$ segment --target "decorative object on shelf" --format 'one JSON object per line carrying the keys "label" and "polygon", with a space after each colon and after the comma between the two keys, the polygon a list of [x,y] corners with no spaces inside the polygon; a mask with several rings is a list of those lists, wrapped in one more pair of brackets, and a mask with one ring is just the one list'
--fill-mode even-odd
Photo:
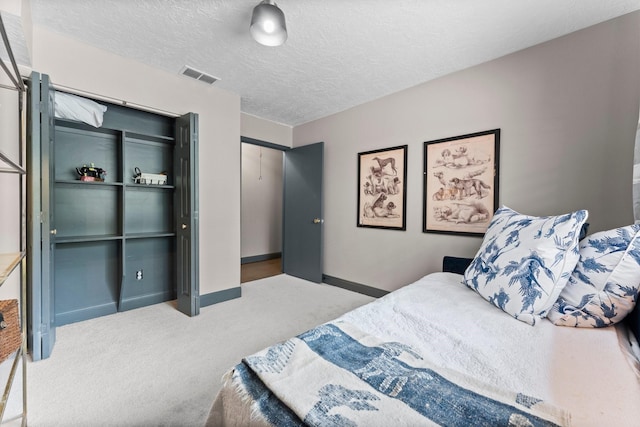
{"label": "decorative object on shelf", "polygon": [[149,173],[143,173],[137,166],[134,169],[135,174],[133,177],[134,183],[138,184],[157,185],[167,185],[167,176],[166,172],[162,172],[157,174]]}
{"label": "decorative object on shelf", "polygon": [[370,227],[401,230],[406,230],[406,213],[407,145],[365,152],[358,154],[358,212],[357,227]]}
{"label": "decorative object on shelf", "polygon": [[500,129],[486,131],[431,141],[424,142],[423,230],[426,233],[447,233],[483,236],[498,206],[499,147]]}
{"label": "decorative object on shelf", "polygon": [[18,309],[18,302],[15,298],[10,300],[0,300],[0,363],[4,362],[10,355],[18,350],[22,343],[22,339]]}
{"label": "decorative object on shelf", "polygon": [[81,168],[75,168],[79,176],[81,181],[86,181],[103,182],[105,177],[107,173],[104,169],[97,167],[96,168],[93,162],[90,166],[85,165]]}
{"label": "decorative object on shelf", "polygon": [[274,1],[270,0],[263,0],[253,9],[252,18],[250,26],[250,31],[253,38],[259,43],[266,46],[281,46],[287,39],[287,35],[286,24],[284,14],[278,7]]}

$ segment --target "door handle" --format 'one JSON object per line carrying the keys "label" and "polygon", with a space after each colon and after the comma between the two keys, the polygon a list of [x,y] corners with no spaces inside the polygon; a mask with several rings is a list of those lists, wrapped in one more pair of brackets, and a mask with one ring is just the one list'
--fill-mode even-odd
{"label": "door handle", "polygon": [[314,224],[318,224],[322,222],[322,220],[318,218],[314,218],[313,221]]}
{"label": "door handle", "polygon": [[57,229],[51,229],[50,232],[51,235],[57,235]]}
{"label": "door handle", "polygon": [[186,224],[182,224],[181,226],[182,230],[186,230],[187,229],[187,225]]}

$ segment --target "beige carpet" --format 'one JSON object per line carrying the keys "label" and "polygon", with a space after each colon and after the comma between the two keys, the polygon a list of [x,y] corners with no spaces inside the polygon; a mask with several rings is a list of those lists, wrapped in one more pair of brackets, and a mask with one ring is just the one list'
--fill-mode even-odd
{"label": "beige carpet", "polygon": [[199,316],[190,318],[176,311],[174,302],[159,304],[57,328],[57,342],[50,359],[28,363],[28,424],[33,427],[64,426],[199,426],[203,424],[215,395],[219,389],[222,375],[244,356],[334,318],[374,299],[369,297],[324,284],[320,285],[282,275],[242,284],[242,298],[203,308]]}

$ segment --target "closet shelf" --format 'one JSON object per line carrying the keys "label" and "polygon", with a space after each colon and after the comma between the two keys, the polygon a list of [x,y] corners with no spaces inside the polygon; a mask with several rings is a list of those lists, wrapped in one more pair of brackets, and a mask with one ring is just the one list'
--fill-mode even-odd
{"label": "closet shelf", "polygon": [[124,136],[128,142],[132,142],[153,145],[172,143],[175,141],[175,138],[171,136],[156,135],[139,133],[135,132],[128,131],[124,131]]}
{"label": "closet shelf", "polygon": [[175,185],[167,185],[145,184],[126,184],[124,185],[128,188],[143,189],[175,189]]}
{"label": "closet shelf", "polygon": [[73,243],[91,242],[102,241],[123,240],[123,235],[89,235],[87,236],[58,236],[55,240],[56,244]]}
{"label": "closet shelf", "polygon": [[82,185],[85,186],[112,186],[119,187],[123,186],[123,182],[109,182],[91,181],[71,180],[56,180],[56,184]]}
{"label": "closet shelf", "polygon": [[160,232],[156,233],[130,233],[125,235],[125,239],[136,239],[155,238],[170,237],[174,237],[176,233],[172,232]]}
{"label": "closet shelf", "polygon": [[[91,242],[136,239],[174,237],[176,233],[168,231],[166,232],[131,233],[128,233],[124,235],[99,235],[77,236],[58,236],[56,239],[56,244]],[[2,261],[0,258],[0,264]]]}

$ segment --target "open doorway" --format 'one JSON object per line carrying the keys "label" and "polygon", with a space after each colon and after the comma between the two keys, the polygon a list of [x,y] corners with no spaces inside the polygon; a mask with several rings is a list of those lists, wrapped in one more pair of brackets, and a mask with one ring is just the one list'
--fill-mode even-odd
{"label": "open doorway", "polygon": [[241,138],[241,249],[241,283],[281,274],[282,270],[282,219],[283,197],[283,149],[287,148],[272,144],[247,138]]}

